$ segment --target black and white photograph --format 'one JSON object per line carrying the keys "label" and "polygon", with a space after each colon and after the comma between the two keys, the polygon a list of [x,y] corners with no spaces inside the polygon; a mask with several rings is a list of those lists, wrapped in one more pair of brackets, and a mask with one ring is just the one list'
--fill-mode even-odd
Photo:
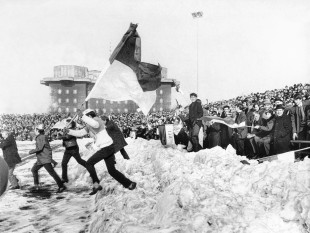
{"label": "black and white photograph", "polygon": [[0,0],[0,233],[310,233],[310,0]]}

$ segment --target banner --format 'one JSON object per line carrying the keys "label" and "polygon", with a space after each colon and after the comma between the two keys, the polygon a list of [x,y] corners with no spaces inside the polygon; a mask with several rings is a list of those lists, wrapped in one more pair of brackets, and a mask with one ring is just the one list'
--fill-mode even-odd
{"label": "banner", "polygon": [[164,145],[175,145],[173,129],[173,124],[165,124],[167,125],[162,125],[158,126],[159,136],[160,140],[163,146]]}

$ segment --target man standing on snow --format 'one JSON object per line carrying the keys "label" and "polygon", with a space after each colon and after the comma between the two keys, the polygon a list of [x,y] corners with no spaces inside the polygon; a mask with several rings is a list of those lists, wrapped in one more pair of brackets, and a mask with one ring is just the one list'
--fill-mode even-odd
{"label": "man standing on snow", "polygon": [[115,168],[115,152],[114,143],[112,139],[109,135],[105,124],[102,119],[100,119],[92,109],[86,109],[82,114],[81,110],[76,111],[78,115],[85,124],[86,122],[86,127],[80,130],[72,130],[66,129],[65,132],[66,133],[73,136],[80,137],[84,136],[88,134],[95,140],[93,146],[96,151],[87,161],[88,166],[86,167],[93,181],[93,189],[90,195],[94,195],[95,194],[102,189],[95,168],[95,164],[99,162],[104,159],[109,173],[112,177],[120,183],[126,188],[132,190],[136,188],[136,183],[131,181]]}
{"label": "man standing on snow", "polygon": [[21,162],[21,159],[18,153],[17,145],[14,137],[12,133],[10,134],[6,131],[2,131],[2,134],[3,140],[0,141],[0,147],[3,151],[3,156],[9,168],[9,180],[12,186],[11,189],[19,189],[20,187],[18,181],[18,180],[14,174],[14,170],[17,164]]}
{"label": "man standing on snow", "polygon": [[192,93],[191,92],[190,97],[192,103],[189,106],[189,126],[189,138],[193,146],[194,152],[198,152],[200,147],[198,137],[200,129],[202,126],[202,122],[200,119],[203,115],[203,111],[201,103],[202,102],[197,100],[197,95],[196,93]]}

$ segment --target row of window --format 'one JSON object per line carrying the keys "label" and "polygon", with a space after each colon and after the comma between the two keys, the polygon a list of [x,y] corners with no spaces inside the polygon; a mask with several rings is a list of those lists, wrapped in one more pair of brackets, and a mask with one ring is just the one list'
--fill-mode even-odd
{"label": "row of window", "polygon": [[[66,89],[65,92],[66,94],[70,94],[70,90],[68,89]],[[62,89],[58,89],[58,94],[62,94]],[[75,89],[71,92],[73,92],[73,94],[77,94],[77,90]],[[162,95],[163,93],[163,89],[162,91],[161,89],[159,93]]]}
{"label": "row of window", "polygon": [[[77,103],[77,99],[75,97],[73,100],[73,103]],[[62,100],[60,97],[58,100],[59,105],[61,102],[62,104]],[[66,98],[65,101],[65,103],[69,103],[69,98]]]}
{"label": "row of window", "polygon": [[[69,103],[70,102],[69,98],[66,98],[65,101],[65,103]],[[75,103],[77,103],[77,99],[75,97],[73,100],[73,103],[77,104]],[[58,100],[59,105],[61,102],[62,104],[62,100],[60,97]],[[162,98],[159,100],[161,104],[163,103],[163,99]],[[99,104],[99,100],[96,100],[96,104]],[[106,100],[103,100],[103,104],[106,104]],[[122,103],[120,102],[122,101],[117,101],[118,104]],[[109,102],[112,104],[115,102],[111,101]],[[125,101],[125,104],[129,103],[127,102],[129,101]]]}
{"label": "row of window", "polygon": [[[70,90],[68,89],[66,89],[65,92],[66,94],[70,94]],[[71,92],[73,92],[73,94],[77,94],[77,90],[75,89]],[[58,94],[61,94],[62,92],[62,90],[60,89],[58,89]]]}
{"label": "row of window", "polygon": [[[64,109],[66,113],[70,112],[70,110],[68,107]],[[61,113],[63,111],[62,108],[58,108],[58,112]],[[102,111],[104,113],[108,112],[107,111],[107,109],[103,108]],[[126,107],[124,110],[125,114],[126,112],[127,114],[128,110]],[[77,108],[73,108],[73,112],[76,112],[77,110]],[[159,111],[163,111],[163,108],[161,107],[160,106]],[[117,111],[118,112],[120,113],[121,111],[122,110],[118,108]],[[151,109],[154,111],[152,112],[156,112],[156,108]],[[97,109],[95,109],[96,112],[100,112],[99,111],[98,107]],[[110,112],[114,112],[114,110],[112,109],[110,109]]]}

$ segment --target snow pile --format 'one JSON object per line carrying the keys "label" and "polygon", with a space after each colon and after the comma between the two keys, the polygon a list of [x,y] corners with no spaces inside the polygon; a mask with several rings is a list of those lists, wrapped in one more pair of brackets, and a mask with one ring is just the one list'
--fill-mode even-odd
{"label": "snow pile", "polygon": [[[194,153],[189,153],[181,148],[164,148],[159,141],[138,139],[127,139],[129,144],[126,148],[131,160],[124,160],[120,153],[116,154],[117,168],[132,180],[138,183],[137,189],[131,191],[124,188],[108,174],[104,161],[95,165],[103,190],[94,197],[88,195],[92,183],[87,171],[72,158],[69,163],[68,170],[69,180],[68,191],[61,194],[52,193],[50,198],[40,198],[29,195],[27,188],[34,183],[30,169],[36,159],[31,157],[17,167],[16,173],[23,187],[23,190],[8,190],[0,201],[0,232],[109,232],[136,233],[217,232],[230,233],[234,232],[255,233],[272,233],[277,232],[286,233],[309,232],[310,220],[309,216],[310,202],[310,160],[306,158],[303,162],[293,163],[285,163],[277,160],[260,164],[255,161],[249,161],[249,165],[241,163],[245,158],[236,155],[234,149],[229,147],[226,151],[219,147]],[[56,192],[57,186],[45,169],[40,169],[40,181],[44,187],[49,187]],[[64,150],[60,141],[52,142],[54,159],[60,164]],[[88,150],[83,146],[92,139],[83,139],[78,141],[82,158],[86,160],[93,152]],[[29,149],[34,148],[34,142],[18,144],[20,153],[27,155]],[[56,167],[56,173],[61,174],[61,164]]]}
{"label": "snow pile", "polygon": [[[135,140],[129,139],[129,145],[126,149],[131,159],[128,161],[123,159],[120,153],[116,154],[117,160],[117,168],[132,180],[138,182],[138,188],[133,191],[126,190],[108,175],[103,161],[96,166],[104,190],[96,195],[95,202],[95,208],[91,218],[90,232],[223,232],[245,232],[249,233],[268,232],[280,232],[285,233],[306,232],[310,223],[310,195],[309,188],[310,160],[306,159],[302,162],[290,164],[279,161],[267,162],[261,164],[251,161],[249,166],[239,162],[245,157],[237,156],[232,148],[228,148],[226,151],[219,147],[194,153],[189,153],[179,148],[164,148],[159,141],[139,139]],[[75,175],[73,184],[80,185],[91,182],[88,175],[84,168],[72,166],[70,174],[76,173],[72,170],[81,168]],[[87,156],[91,153],[82,150],[83,154]]]}

